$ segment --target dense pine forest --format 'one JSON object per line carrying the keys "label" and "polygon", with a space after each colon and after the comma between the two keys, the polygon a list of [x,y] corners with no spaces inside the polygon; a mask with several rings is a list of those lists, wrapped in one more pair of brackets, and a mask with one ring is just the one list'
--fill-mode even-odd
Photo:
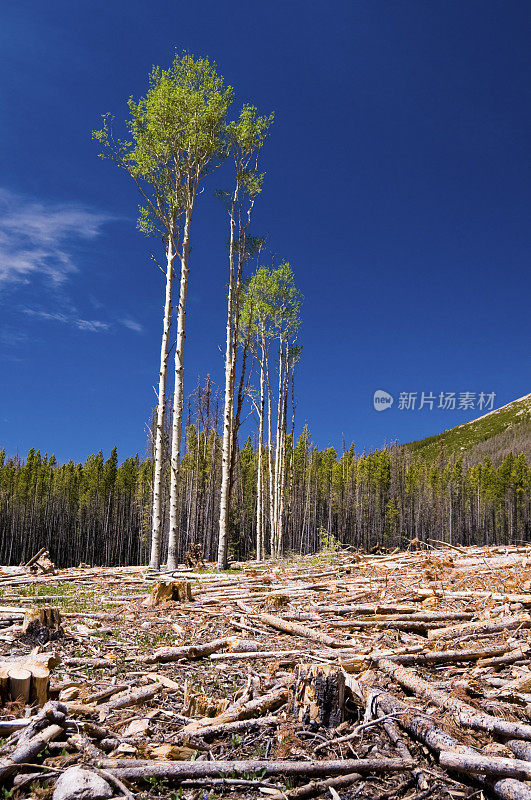
{"label": "dense pine forest", "polygon": [[[367,549],[377,546],[406,547],[413,541],[443,540],[455,544],[498,544],[531,540],[531,471],[526,454],[511,451],[501,457],[484,453],[486,445],[479,452],[445,456],[443,448],[436,458],[421,457],[418,447],[391,446],[371,453],[357,453],[354,444],[339,453],[332,447],[321,450],[314,446],[307,426],[295,442],[292,432],[286,435],[286,461],[281,552],[310,553],[342,544]],[[106,459],[101,451],[88,457],[84,464],[57,464],[55,458],[31,449],[24,460],[0,452],[0,561],[5,564],[17,564],[30,558],[41,546],[47,546],[57,566],[88,564],[124,565],[146,563],[150,552],[153,458],[133,456],[119,464],[116,447]],[[217,550],[222,460],[221,402],[208,378],[188,402],[185,452],[183,456],[179,496],[178,560],[182,561],[192,544],[198,544],[206,560],[215,560]],[[229,557],[240,560],[256,557],[258,437],[249,436],[237,450],[230,513]],[[267,451],[264,446],[261,459],[266,512],[264,516],[266,554],[271,552]],[[170,487],[170,423],[166,430],[162,505],[165,519]]]}

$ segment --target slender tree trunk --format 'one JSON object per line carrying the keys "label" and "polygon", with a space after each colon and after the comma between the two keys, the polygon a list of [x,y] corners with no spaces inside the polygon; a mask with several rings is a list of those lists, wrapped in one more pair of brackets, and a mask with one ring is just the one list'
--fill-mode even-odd
{"label": "slender tree trunk", "polygon": [[280,553],[279,534],[280,536],[279,525],[280,491],[281,470],[282,462],[282,419],[283,397],[283,383],[284,355],[283,342],[281,338],[280,343],[279,371],[277,409],[277,423],[275,449],[274,499],[273,500],[274,534],[272,538],[272,554],[274,558],[278,558]]}
{"label": "slender tree trunk", "polygon": [[286,353],[284,367],[282,411],[281,442],[281,462],[279,480],[279,497],[278,520],[277,549],[277,557],[281,557],[284,528],[285,494],[287,479],[287,453],[286,449],[287,437],[287,402],[289,387],[289,371],[288,348],[286,348]]}
{"label": "slender tree trunk", "polygon": [[256,561],[262,561],[265,557],[265,548],[263,522],[263,442],[264,416],[264,406],[265,402],[264,391],[264,348],[262,345],[262,359],[260,363],[260,394],[259,417],[258,456],[257,495],[256,535],[257,545]]}
{"label": "slender tree trunk", "polygon": [[236,226],[235,217],[235,208],[238,196],[238,184],[234,193],[230,215],[229,273],[226,334],[225,379],[222,454],[222,467],[219,530],[217,568],[221,570],[227,567],[229,515],[230,476],[233,412],[234,380],[234,372],[235,366],[234,351],[236,344],[234,340],[235,333],[234,326],[234,267],[235,233]]}
{"label": "slender tree trunk", "polygon": [[190,224],[193,205],[193,199],[186,209],[181,258],[181,273],[177,328],[177,338],[175,352],[175,379],[172,426],[171,476],[170,491],[170,516],[167,567],[169,571],[177,568],[177,550],[179,530],[179,513],[178,490],[182,428],[183,400],[183,358],[185,338],[185,326],[187,287],[189,269],[188,264],[190,237]]}
{"label": "slender tree trunk", "polygon": [[267,389],[268,411],[268,468],[269,486],[270,528],[270,551],[273,556],[274,518],[274,498],[273,475],[272,431],[272,417],[271,388],[268,363],[267,352],[265,363],[266,369]]}
{"label": "slender tree trunk", "polygon": [[277,528],[276,557],[280,558],[282,550],[286,479],[287,459],[286,447],[287,433],[287,401],[289,386],[289,346],[286,344],[282,367],[281,400],[281,415],[279,427],[280,436],[279,451],[279,460],[278,483]]}
{"label": "slender tree trunk", "polygon": [[159,570],[160,564],[161,535],[162,527],[162,513],[161,508],[164,425],[166,398],[167,373],[172,306],[173,265],[175,255],[171,232],[168,238],[167,254],[166,291],[161,349],[155,437],[152,517],[150,568]]}
{"label": "slender tree trunk", "polygon": [[[222,471],[217,568],[221,570],[227,567],[230,508],[230,502],[237,449],[237,434],[239,429],[245,376],[245,369],[248,341],[244,351],[236,418],[234,418],[234,398],[239,331],[240,305],[240,294],[245,256],[246,238],[254,202],[251,201],[247,210],[246,220],[243,226],[238,212],[238,227],[236,223],[236,211],[241,187],[238,179],[234,192],[230,214],[229,276],[226,340],[224,409],[222,455]],[[236,240],[238,242],[236,275],[235,270]]]}

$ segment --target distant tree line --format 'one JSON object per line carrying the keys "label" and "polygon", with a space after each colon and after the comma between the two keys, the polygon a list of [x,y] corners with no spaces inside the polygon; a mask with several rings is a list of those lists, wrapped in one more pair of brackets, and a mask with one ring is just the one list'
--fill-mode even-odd
{"label": "distant tree line", "polygon": [[[378,545],[407,547],[412,540],[440,539],[453,544],[499,544],[531,540],[531,469],[524,454],[507,454],[497,466],[488,457],[468,467],[462,457],[423,462],[401,447],[392,447],[371,453],[356,454],[354,444],[339,455],[333,447],[320,450],[312,444],[307,426],[293,446],[293,434],[287,431],[284,442],[285,466],[281,477],[272,475],[273,493],[280,479],[284,484],[280,552],[311,553],[338,543],[368,550]],[[0,449],[0,563],[17,564],[29,559],[41,546],[47,546],[58,567],[81,563],[116,565],[147,563],[150,551],[153,459],[134,456],[119,464],[115,447],[106,460],[101,452],[88,457],[84,464],[57,464],[55,458],[30,450],[25,460],[9,457]],[[182,562],[191,545],[197,543],[208,561],[217,559],[222,460],[222,403],[208,378],[189,401],[178,503],[177,559]],[[278,509],[257,516],[258,494],[265,509],[271,507],[267,445],[260,450],[250,436],[236,451],[229,521],[229,558],[240,560],[256,557],[257,524],[264,527],[258,541],[267,554],[279,555]],[[166,510],[170,500],[171,422],[168,418],[164,440],[162,510]]]}

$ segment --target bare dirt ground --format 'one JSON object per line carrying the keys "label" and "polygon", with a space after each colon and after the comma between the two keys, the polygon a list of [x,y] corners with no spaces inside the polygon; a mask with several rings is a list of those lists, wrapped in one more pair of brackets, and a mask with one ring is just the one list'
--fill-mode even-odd
{"label": "bare dirt ground", "polygon": [[[156,580],[173,577],[148,574],[145,568],[76,568],[45,574],[0,567],[0,641],[3,671],[2,685],[0,782],[5,797],[51,797],[58,777],[75,764],[107,779],[115,797],[155,798],[281,797],[386,798],[531,798],[531,650],[528,643],[531,620],[531,549],[525,547],[455,548],[439,544],[435,549],[371,555],[342,551],[265,563],[239,565],[228,573],[182,570],[172,579],[189,582],[192,599],[168,600],[152,606],[144,604]],[[43,712],[35,701],[34,675],[29,701],[13,700],[13,668],[32,671],[34,663],[51,670],[47,706]],[[45,607],[61,611],[61,631],[37,622],[22,632],[23,612]]]}

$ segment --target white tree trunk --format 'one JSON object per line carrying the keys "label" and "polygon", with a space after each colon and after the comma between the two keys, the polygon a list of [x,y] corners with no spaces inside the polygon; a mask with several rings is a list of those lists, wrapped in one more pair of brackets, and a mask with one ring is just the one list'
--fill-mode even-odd
{"label": "white tree trunk", "polygon": [[162,471],[164,424],[166,400],[167,373],[172,306],[173,264],[175,256],[172,238],[172,234],[168,236],[166,282],[166,289],[160,361],[158,396],[155,437],[152,518],[152,526],[150,568],[158,570],[160,566],[160,557],[162,522],[161,502],[162,498]]}
{"label": "white tree trunk", "polygon": [[230,281],[228,295],[228,309],[226,335],[225,382],[222,455],[222,475],[220,501],[220,512],[217,569],[222,570],[227,568],[228,536],[229,530],[229,507],[230,475],[234,388],[235,364],[234,352],[235,348],[233,322],[233,286]]}
{"label": "white tree trunk", "polygon": [[263,561],[265,558],[265,548],[263,518],[263,441],[264,419],[264,407],[265,403],[264,390],[264,348],[262,345],[262,358],[260,364],[260,394],[259,417],[258,456],[257,493],[257,507],[256,526],[257,546],[256,555],[257,561]]}
{"label": "white tree trunk", "polygon": [[286,353],[284,361],[284,370],[282,394],[282,412],[281,435],[281,452],[279,476],[279,485],[278,489],[279,495],[278,511],[277,534],[277,558],[281,557],[282,549],[284,512],[285,502],[286,472],[287,461],[286,454],[287,424],[287,402],[289,383],[289,369],[288,348],[286,348]]}
{"label": "white tree trunk", "polygon": [[268,466],[269,488],[270,525],[270,549],[272,555],[273,553],[274,521],[274,497],[273,474],[272,430],[272,418],[271,387],[269,375],[269,367],[266,352],[266,360],[265,364],[266,368],[267,386],[268,412]]}
{"label": "white tree trunk", "polygon": [[273,509],[273,517],[272,554],[274,558],[278,558],[280,554],[280,543],[279,539],[280,535],[279,522],[280,496],[280,486],[282,459],[282,425],[283,393],[284,353],[282,338],[280,344],[279,367],[278,393],[277,404],[277,420],[275,450],[274,488]]}
{"label": "white tree trunk", "polygon": [[193,202],[186,210],[181,258],[181,272],[177,327],[177,338],[175,352],[175,379],[172,426],[171,476],[170,491],[170,514],[167,569],[174,570],[177,566],[177,549],[179,530],[179,512],[178,491],[182,426],[183,402],[183,358],[185,338],[185,326],[187,287],[189,270],[188,263],[190,236],[190,225]]}
{"label": "white tree trunk", "polygon": [[239,300],[238,293],[241,277],[241,271],[243,264],[241,253],[238,257],[238,275],[236,281],[234,268],[235,254],[236,226],[236,205],[238,201],[240,187],[237,181],[232,201],[230,216],[229,271],[227,311],[225,368],[224,413],[223,420],[222,466],[217,567],[219,571],[227,568],[229,525],[230,497],[230,477],[231,469],[234,409],[233,408],[237,348],[238,324],[237,316]]}

